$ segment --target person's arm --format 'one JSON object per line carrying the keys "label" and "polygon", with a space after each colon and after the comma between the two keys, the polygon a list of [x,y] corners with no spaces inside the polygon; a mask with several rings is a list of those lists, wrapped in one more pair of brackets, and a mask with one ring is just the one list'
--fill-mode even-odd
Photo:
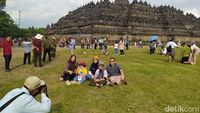
{"label": "person's arm", "polygon": [[1,52],[2,58],[4,56],[3,47],[2,48],[2,54]]}
{"label": "person's arm", "polygon": [[69,73],[68,72],[69,63],[67,61],[65,68],[65,73]]}
{"label": "person's arm", "polygon": [[31,111],[32,112],[41,112],[46,113],[50,112],[51,106],[51,100],[44,94],[46,93],[42,93],[41,96],[41,102],[36,101],[32,96],[29,97],[24,100],[26,102],[24,108],[23,107],[23,112],[27,112],[27,113]]}
{"label": "person's arm", "polygon": [[99,70],[100,69],[96,70],[94,77],[94,81],[96,82],[98,74],[99,74]]}
{"label": "person's arm", "polygon": [[121,79],[124,80],[125,76],[123,71],[124,70],[120,69],[121,77],[122,75]]}

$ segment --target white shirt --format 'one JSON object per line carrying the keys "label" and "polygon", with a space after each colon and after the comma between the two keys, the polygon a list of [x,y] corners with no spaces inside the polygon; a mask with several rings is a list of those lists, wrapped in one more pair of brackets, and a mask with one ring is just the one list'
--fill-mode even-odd
{"label": "white shirt", "polygon": [[114,44],[114,48],[117,49],[119,48],[119,44],[115,43],[117,44]]}
{"label": "white shirt", "polygon": [[195,45],[194,43],[191,47],[192,52],[193,51],[200,52],[200,48]]}
{"label": "white shirt", "polygon": [[175,42],[171,41],[167,43],[167,47],[169,47],[171,44],[172,49],[173,48],[177,47],[177,44]]}
{"label": "white shirt", "polygon": [[15,100],[0,113],[46,113],[50,112],[51,105],[51,101],[43,92],[41,95],[41,102],[39,102],[29,94],[28,90],[26,88],[22,87],[21,89],[19,88],[15,89],[11,91],[3,97],[3,98],[0,102],[0,106],[4,105],[5,103],[17,95],[23,92],[27,93],[25,94],[24,94],[20,96]]}
{"label": "white shirt", "polygon": [[24,53],[28,53],[31,52],[31,42],[25,41],[23,42],[24,52]]}

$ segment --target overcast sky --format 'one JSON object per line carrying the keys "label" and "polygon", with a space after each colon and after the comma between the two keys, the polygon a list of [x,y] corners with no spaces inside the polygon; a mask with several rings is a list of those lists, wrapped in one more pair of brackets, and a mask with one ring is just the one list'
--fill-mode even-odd
{"label": "overcast sky", "polygon": [[[68,12],[73,10],[91,1],[92,1],[96,2],[101,0],[7,0],[7,5],[5,9],[11,16],[18,25],[19,21],[19,10],[21,10],[21,26],[24,27],[28,27],[32,26],[37,27],[46,27],[47,24],[51,24],[53,22],[57,22],[60,17],[64,16],[69,13]],[[199,4],[200,6],[200,0],[145,0],[152,5],[160,6],[161,5],[172,5],[176,8],[178,8],[184,11],[185,12],[193,13],[195,16],[200,17],[200,9]],[[134,0],[128,0],[131,2]],[[113,1],[115,0],[111,0],[109,1]]]}

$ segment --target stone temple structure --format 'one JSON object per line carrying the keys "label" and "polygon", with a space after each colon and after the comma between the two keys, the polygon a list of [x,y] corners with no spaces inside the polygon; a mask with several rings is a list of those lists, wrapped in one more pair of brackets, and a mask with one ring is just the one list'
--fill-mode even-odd
{"label": "stone temple structure", "polygon": [[57,34],[62,35],[75,35],[79,34],[90,35],[107,35],[112,36],[116,35],[121,36],[139,36],[144,35],[148,36],[151,35],[168,36],[191,37],[200,37],[200,18],[195,17],[193,14],[184,14],[184,12],[171,6],[163,6],[155,7],[157,6],[152,6],[146,2],[135,0],[131,3],[127,0],[116,0],[112,3],[108,0],[102,0],[96,3],[91,2],[73,11],[69,12],[69,14],[59,19],[58,22],[47,26],[46,31],[47,35],[53,35]]}

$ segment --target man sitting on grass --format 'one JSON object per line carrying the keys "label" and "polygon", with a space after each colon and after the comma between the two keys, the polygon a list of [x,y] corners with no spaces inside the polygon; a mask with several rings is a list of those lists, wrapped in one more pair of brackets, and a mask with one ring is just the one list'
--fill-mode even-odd
{"label": "man sitting on grass", "polygon": [[95,73],[93,81],[91,81],[90,85],[92,86],[96,86],[100,88],[101,87],[105,85],[106,85],[107,81],[107,78],[108,74],[104,67],[104,64],[101,60],[98,65],[98,68]]}
{"label": "man sitting on grass", "polygon": [[110,82],[111,87],[113,84],[120,85],[123,83],[123,84],[127,85],[127,81],[126,83],[125,78],[123,71],[118,64],[115,63],[115,58],[111,57],[113,58],[110,58],[110,63],[106,68],[106,69],[108,73],[108,79]]}

